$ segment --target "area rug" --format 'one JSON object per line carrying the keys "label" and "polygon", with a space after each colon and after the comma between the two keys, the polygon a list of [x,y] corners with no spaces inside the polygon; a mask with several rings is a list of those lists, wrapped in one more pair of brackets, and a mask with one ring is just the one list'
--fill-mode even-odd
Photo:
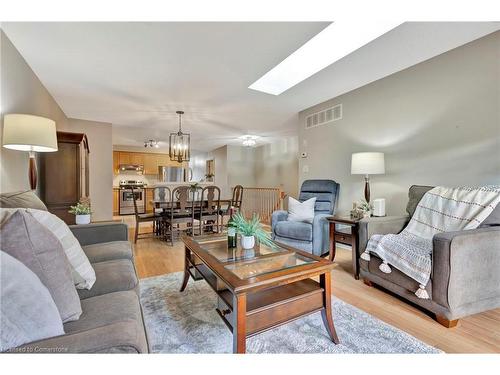
{"label": "area rug", "polygon": [[[154,353],[232,353],[232,334],[215,311],[217,295],[203,280],[195,282],[191,279],[184,293],[178,292],[182,282],[182,272],[140,280],[140,293],[150,350]],[[337,345],[330,341],[323,324],[320,311],[279,327],[254,336],[247,339],[247,353],[441,353],[441,351],[422,342],[410,335],[334,297],[332,303],[335,327],[341,344]]]}

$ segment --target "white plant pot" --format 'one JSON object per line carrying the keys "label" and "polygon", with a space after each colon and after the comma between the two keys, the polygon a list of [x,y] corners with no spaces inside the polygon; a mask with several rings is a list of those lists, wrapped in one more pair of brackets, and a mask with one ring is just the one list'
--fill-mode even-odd
{"label": "white plant pot", "polygon": [[85,214],[87,215],[75,215],[75,221],[77,225],[84,224],[89,224],[90,222],[91,215],[89,214]]}
{"label": "white plant pot", "polygon": [[252,249],[255,245],[255,237],[253,236],[247,236],[241,235],[241,245],[243,249]]}

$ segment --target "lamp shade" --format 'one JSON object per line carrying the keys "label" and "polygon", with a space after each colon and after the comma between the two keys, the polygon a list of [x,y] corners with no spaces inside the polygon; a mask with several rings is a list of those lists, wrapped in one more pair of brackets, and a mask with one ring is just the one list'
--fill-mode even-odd
{"label": "lamp shade", "polygon": [[22,114],[8,114],[4,116],[3,127],[3,147],[10,149],[24,151],[47,152],[58,151],[56,128],[56,124],[53,120],[46,118],[37,116]]}
{"label": "lamp shade", "polygon": [[352,153],[351,170],[351,174],[361,174],[365,175],[376,174],[385,174],[385,168],[384,153],[376,152],[362,152],[360,153]]}

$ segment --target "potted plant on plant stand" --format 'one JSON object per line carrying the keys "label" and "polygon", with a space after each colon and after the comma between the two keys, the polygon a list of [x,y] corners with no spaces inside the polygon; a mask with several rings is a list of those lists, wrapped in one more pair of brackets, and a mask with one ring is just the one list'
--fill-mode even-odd
{"label": "potted plant on plant stand", "polygon": [[255,239],[262,243],[271,247],[275,247],[275,245],[272,241],[269,234],[264,230],[261,223],[258,215],[254,214],[251,220],[246,220],[240,212],[239,212],[233,216],[233,220],[232,224],[236,227],[236,232],[240,234],[241,238],[241,244],[242,248],[247,250],[252,249],[255,245]]}
{"label": "potted plant on plant stand", "polygon": [[78,202],[76,206],[72,206],[70,207],[71,209],[67,212],[71,213],[75,215],[75,220],[76,224],[88,224],[90,223],[91,213],[90,205],[87,203]]}

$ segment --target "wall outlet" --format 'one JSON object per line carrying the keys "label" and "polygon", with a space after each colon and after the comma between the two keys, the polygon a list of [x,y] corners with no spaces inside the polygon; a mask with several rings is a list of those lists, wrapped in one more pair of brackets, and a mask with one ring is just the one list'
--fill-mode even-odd
{"label": "wall outlet", "polygon": [[307,152],[302,152],[301,154],[301,158],[307,158],[307,154],[308,156]]}

